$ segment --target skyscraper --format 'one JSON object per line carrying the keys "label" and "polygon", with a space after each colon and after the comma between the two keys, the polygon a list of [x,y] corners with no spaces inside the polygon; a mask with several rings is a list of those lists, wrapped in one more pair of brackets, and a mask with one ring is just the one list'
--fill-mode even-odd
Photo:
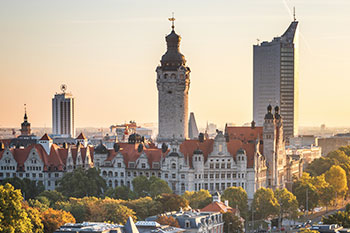
{"label": "skyscraper", "polygon": [[161,65],[156,68],[157,76],[158,100],[158,142],[168,142],[174,139],[182,141],[187,138],[188,132],[188,95],[190,80],[189,76],[190,74],[190,68],[186,66],[186,61],[183,55],[180,53],[179,48],[181,37],[174,32],[174,17],[170,19],[173,23],[171,33],[166,36],[167,50],[161,59]]}
{"label": "skyscraper", "polygon": [[258,126],[262,126],[264,122],[264,116],[266,111],[266,107],[270,104],[273,105],[280,106],[280,113],[283,117],[284,135],[287,139],[298,134],[298,36],[297,29],[298,23],[295,19],[290,25],[284,34],[280,37],[276,37],[270,42],[265,41],[259,44],[253,46],[254,53],[253,64],[253,118]]}
{"label": "skyscraper", "polygon": [[75,132],[74,123],[74,99],[71,93],[66,93],[67,88],[65,84],[61,85],[61,89],[62,93],[56,94],[52,100],[52,126],[53,134],[55,134],[70,137],[74,137]]}

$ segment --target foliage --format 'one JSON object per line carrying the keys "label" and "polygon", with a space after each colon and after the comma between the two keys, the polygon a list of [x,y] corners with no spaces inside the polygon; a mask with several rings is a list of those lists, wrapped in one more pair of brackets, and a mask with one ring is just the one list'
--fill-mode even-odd
{"label": "foliage", "polygon": [[223,214],[224,226],[224,232],[226,233],[230,233],[234,232],[238,233],[240,232],[244,232],[243,223],[243,221],[237,216],[232,212],[230,211]]}
{"label": "foliage", "polygon": [[189,204],[187,200],[180,196],[175,194],[167,194],[165,193],[160,195],[155,199],[160,205],[160,212],[178,211],[181,209],[179,208],[184,208],[188,206],[188,204]]}
{"label": "foliage", "polygon": [[41,219],[44,226],[44,229],[45,233],[52,233],[60,227],[66,223],[75,223],[75,220],[71,213],[61,210],[57,210],[50,208],[41,213]]}
{"label": "foliage", "polygon": [[295,219],[298,217],[298,202],[295,196],[285,188],[283,189],[277,189],[274,191],[274,195],[278,202],[279,206],[279,212],[280,212],[282,216],[286,216],[286,215]]}
{"label": "foliage", "polygon": [[235,208],[239,207],[238,208],[240,212],[242,217],[245,218],[247,217],[248,209],[248,199],[246,191],[241,187],[230,187],[226,189],[225,189],[223,193],[222,198],[224,200],[228,200],[229,202],[230,207]]}
{"label": "foliage", "polygon": [[302,210],[306,210],[307,208],[310,210],[314,209],[318,204],[319,202],[319,194],[317,188],[314,184],[314,179],[307,173],[303,173],[301,178],[295,182],[293,184],[293,193],[296,197],[299,204],[299,208]]}
{"label": "foliage", "polygon": [[59,181],[59,185],[56,190],[60,192],[65,196],[70,197],[99,196],[103,193],[103,191],[106,187],[106,183],[104,179],[99,175],[99,171],[95,168],[89,168],[87,171],[82,168],[78,168],[71,172],[65,173],[63,177]]}
{"label": "foliage", "polygon": [[172,191],[170,187],[169,187],[167,182],[161,179],[157,178],[151,182],[150,187],[150,194],[152,198],[154,198],[159,195],[163,193],[172,193]]}
{"label": "foliage", "polygon": [[156,221],[157,222],[162,225],[167,225],[175,227],[178,227],[179,229],[180,226],[178,222],[174,217],[170,216],[169,216],[161,215],[163,216],[159,216]]}
{"label": "foliage", "polygon": [[327,182],[326,182],[324,174],[320,176],[314,178],[314,183],[319,195],[319,201],[322,206],[326,206],[326,209],[328,209],[328,207],[335,199],[335,195],[334,187]]}
{"label": "foliage", "polygon": [[83,198],[69,198],[69,200],[64,202],[57,202],[56,204],[57,208],[70,212],[75,218],[79,222],[88,221],[97,222],[101,222],[108,221],[113,222],[117,224],[124,224],[129,216],[133,217],[136,221],[135,212],[122,204],[120,200],[117,200],[109,198],[102,199],[94,197],[85,197]]}
{"label": "foliage", "polygon": [[27,213],[28,216],[31,222],[32,226],[31,232],[34,233],[41,233],[44,231],[44,227],[42,222],[41,219],[41,215],[40,211],[36,208],[33,208],[28,205],[28,203],[23,203],[23,207]]}
{"label": "foliage", "polygon": [[318,231],[309,229],[307,228],[301,228],[303,229],[299,229],[298,232],[301,233],[320,233]]}
{"label": "foliage", "polygon": [[348,189],[347,184],[346,174],[344,170],[340,166],[336,165],[333,165],[325,174],[325,179],[334,189],[338,197],[343,196],[345,195]]}
{"label": "foliage", "polygon": [[338,149],[339,150],[343,152],[348,156],[350,156],[350,146],[343,146]]}
{"label": "foliage", "polygon": [[12,177],[14,178],[7,178],[0,182],[0,184],[5,185],[3,184],[10,183],[16,189],[20,189],[23,196],[26,200],[28,200],[34,198],[45,189],[45,188],[42,182],[41,181],[37,182],[26,178],[22,179],[21,179],[17,177]]}
{"label": "foliage", "polygon": [[112,198],[124,200],[135,199],[136,197],[136,193],[133,192],[129,187],[125,186],[117,186],[115,189],[111,188],[110,188],[106,191],[105,196]]}
{"label": "foliage", "polygon": [[326,224],[337,224],[342,226],[345,228],[349,228],[350,226],[350,204],[347,204],[345,210],[346,211],[339,211],[331,215],[326,216],[322,218],[323,223]]}
{"label": "foliage", "polygon": [[136,194],[137,197],[143,197],[150,196],[153,198],[163,193],[172,193],[172,189],[168,186],[167,182],[157,177],[153,176],[149,178],[148,180],[146,176],[138,176],[133,179],[132,183],[133,185],[133,189]]}
{"label": "foliage", "polygon": [[188,201],[192,209],[201,209],[205,207],[212,202],[212,197],[209,192],[210,191],[202,189],[198,191],[185,191],[185,193],[181,196]]}
{"label": "foliage", "polygon": [[43,203],[38,200],[35,199],[31,199],[27,201],[28,206],[34,208],[39,209],[37,210],[43,211],[49,208],[49,206],[48,205]]}
{"label": "foliage", "polygon": [[270,217],[276,216],[276,213],[277,215],[279,209],[279,205],[277,200],[274,195],[272,189],[266,188],[261,188],[256,191],[254,195],[253,203],[252,205],[255,213],[254,214],[257,219],[266,219]]}
{"label": "foliage", "polygon": [[33,226],[29,217],[26,211],[22,207],[22,202],[23,198],[19,189],[15,190],[13,186],[8,183],[4,185],[0,185],[0,232],[7,232],[11,233],[20,232],[30,232]]}
{"label": "foliage", "polygon": [[161,212],[159,212],[161,208],[160,203],[155,201],[150,197],[143,197],[145,198],[140,198],[135,200],[123,201],[121,201],[121,203],[134,211],[138,220],[143,220],[147,217],[159,214]]}
{"label": "foliage", "polygon": [[46,190],[42,192],[35,198],[38,200],[43,203],[41,200],[44,198],[45,198],[49,201],[49,205],[50,207],[54,207],[54,204],[59,201],[64,201],[65,199],[65,198],[62,193],[61,193],[56,190]]}

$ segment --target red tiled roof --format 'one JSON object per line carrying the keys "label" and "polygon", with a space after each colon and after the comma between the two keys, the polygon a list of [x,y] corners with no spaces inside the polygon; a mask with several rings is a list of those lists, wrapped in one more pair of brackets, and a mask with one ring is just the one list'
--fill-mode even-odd
{"label": "red tiled roof", "polygon": [[229,207],[231,206],[226,206],[224,203],[220,202],[213,202],[211,203],[205,207],[200,210],[202,212],[218,212],[225,213],[229,211],[233,211],[233,208]]}
{"label": "red tiled roof", "polygon": [[240,140],[244,142],[247,142],[253,140],[255,141],[258,137],[258,135],[261,140],[263,139],[263,127],[254,127],[256,128],[249,127],[245,127],[227,126],[225,129],[225,133],[228,135],[230,140]]}
{"label": "red tiled roof", "polygon": [[48,141],[52,140],[48,135],[46,132],[41,138],[40,140],[44,140]]}
{"label": "red tiled roof", "polygon": [[190,167],[194,167],[192,165],[192,157],[195,150],[200,149],[203,153],[203,155],[206,162],[207,159],[209,154],[213,151],[213,147],[214,141],[213,139],[209,139],[202,142],[201,142],[198,140],[187,140],[183,142],[180,146],[180,152],[184,155],[186,160],[188,159],[190,164]]}
{"label": "red tiled roof", "polygon": [[85,135],[81,132],[77,138],[75,139],[85,139],[83,140],[87,139]]}

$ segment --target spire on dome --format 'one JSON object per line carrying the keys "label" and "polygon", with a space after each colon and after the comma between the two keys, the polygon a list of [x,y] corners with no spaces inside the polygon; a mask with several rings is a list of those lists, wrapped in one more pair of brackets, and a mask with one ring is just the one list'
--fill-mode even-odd
{"label": "spire on dome", "polygon": [[174,23],[176,19],[174,17],[174,12],[172,12],[172,18],[168,18],[168,20],[172,22],[172,31],[174,31],[175,25],[174,27]]}
{"label": "spire on dome", "polygon": [[25,115],[24,116],[24,120],[26,123],[28,118],[27,115],[26,108],[26,104],[24,104]]}

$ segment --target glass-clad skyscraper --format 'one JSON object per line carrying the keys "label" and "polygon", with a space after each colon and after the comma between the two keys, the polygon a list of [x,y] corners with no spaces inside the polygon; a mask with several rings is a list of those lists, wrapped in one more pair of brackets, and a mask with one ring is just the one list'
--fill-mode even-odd
{"label": "glass-clad skyscraper", "polygon": [[266,112],[266,108],[269,104],[280,106],[280,109],[283,120],[284,135],[287,139],[298,134],[298,28],[298,21],[293,21],[284,34],[280,37],[276,37],[270,42],[263,42],[253,47],[253,118],[257,126],[262,126],[264,121],[264,116]]}

